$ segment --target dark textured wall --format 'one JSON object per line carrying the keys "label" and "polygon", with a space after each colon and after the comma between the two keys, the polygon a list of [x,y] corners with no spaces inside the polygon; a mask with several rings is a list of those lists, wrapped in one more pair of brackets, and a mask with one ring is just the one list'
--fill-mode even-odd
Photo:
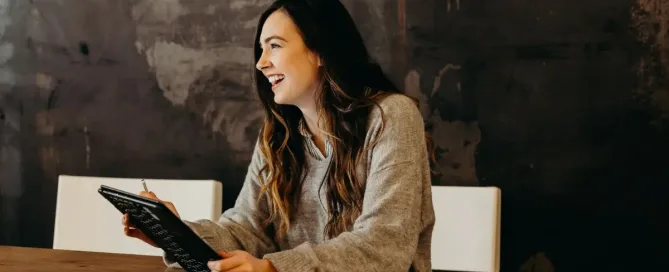
{"label": "dark textured wall", "polygon": [[[504,271],[629,271],[659,266],[669,240],[665,220],[667,201],[663,190],[668,188],[669,173],[663,160],[669,149],[669,0],[530,1],[526,0],[343,0],[362,30],[369,49],[397,84],[421,101],[421,110],[439,148],[435,185],[498,186],[503,190],[502,263]],[[257,17],[270,0],[93,0],[0,0],[0,212],[1,244],[50,247],[53,228],[56,185],[58,174],[156,178],[217,179],[224,183],[224,208],[231,207],[239,190],[262,115],[250,89],[251,47]]]}

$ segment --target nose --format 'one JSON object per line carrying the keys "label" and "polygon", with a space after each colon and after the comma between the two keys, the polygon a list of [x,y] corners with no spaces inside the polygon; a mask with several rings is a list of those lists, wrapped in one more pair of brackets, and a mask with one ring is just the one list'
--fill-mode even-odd
{"label": "nose", "polygon": [[256,65],[256,69],[261,70],[268,68],[271,66],[271,62],[268,60],[267,53],[265,52],[263,52],[260,57]]}

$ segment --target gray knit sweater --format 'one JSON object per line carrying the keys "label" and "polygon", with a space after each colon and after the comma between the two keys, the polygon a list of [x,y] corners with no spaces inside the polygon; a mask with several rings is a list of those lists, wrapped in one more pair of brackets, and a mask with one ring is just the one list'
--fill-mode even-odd
{"label": "gray knit sweater", "polygon": [[[362,159],[358,167],[358,175],[366,184],[362,212],[350,230],[328,240],[324,234],[324,228],[328,218],[325,200],[325,185],[319,194],[319,188],[329,164],[332,152],[329,144],[325,155],[319,151],[307,132],[303,132],[308,153],[306,177],[299,206],[285,238],[281,240],[274,240],[271,231],[262,227],[262,221],[269,216],[266,202],[256,205],[260,184],[256,177],[264,162],[256,145],[243,187],[233,208],[226,210],[217,222],[202,220],[186,223],[216,251],[244,250],[257,257],[269,260],[279,272],[296,271],[363,271],[406,272],[413,266],[414,271],[423,272],[431,271],[431,241],[433,225],[435,220],[431,196],[431,184],[428,157],[424,135],[424,124],[420,113],[413,101],[403,95],[391,95],[379,102],[384,114],[384,129],[381,133],[381,111],[376,107],[371,111],[365,143],[366,148],[373,140],[378,140],[376,144]],[[179,267],[171,260],[164,258],[167,265]]]}

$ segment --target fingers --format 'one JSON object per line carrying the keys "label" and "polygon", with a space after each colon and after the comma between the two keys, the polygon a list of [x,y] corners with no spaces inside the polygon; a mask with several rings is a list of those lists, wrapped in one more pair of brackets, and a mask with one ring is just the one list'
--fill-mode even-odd
{"label": "fingers", "polygon": [[134,224],[131,223],[129,218],[127,214],[124,214],[122,217],[122,225],[125,226],[133,228],[136,228]]}
{"label": "fingers", "polygon": [[126,213],[122,217],[122,222],[124,234],[129,237],[131,237],[139,239],[153,246],[157,247],[142,231],[136,228],[136,226],[129,221],[129,217]]}
{"label": "fingers", "polygon": [[156,200],[160,201],[178,217],[180,217],[180,216],[172,202],[168,201],[164,201],[160,199],[152,192],[139,191],[139,195],[142,196]]}
{"label": "fingers", "polygon": [[124,231],[125,235],[130,237],[139,238],[141,231],[138,230],[134,228],[129,228],[131,227],[124,226]]}
{"label": "fingers", "polygon": [[124,234],[129,237],[135,238],[141,240],[150,245],[155,247],[159,247],[139,229],[127,226],[124,226]]}
{"label": "fingers", "polygon": [[228,258],[218,261],[212,261],[208,262],[208,268],[212,270],[213,271],[228,271],[238,267],[244,264],[245,260],[238,255],[236,256],[229,256]]}
{"label": "fingers", "polygon": [[125,227],[124,230],[126,236],[132,237],[140,240],[154,247],[158,247],[158,245],[156,244],[149,238],[140,230],[127,227]]}
{"label": "fingers", "polygon": [[138,234],[141,233],[131,222],[130,224],[129,218],[127,214],[124,214],[122,217],[122,224],[124,227],[124,232],[126,236],[128,236],[138,238]]}
{"label": "fingers", "polygon": [[134,228],[126,226],[124,226],[124,233],[126,236],[135,238],[148,242],[148,237],[145,236],[141,230]]}
{"label": "fingers", "polygon": [[148,197],[146,198],[151,198],[157,200],[161,200],[152,192],[140,191],[139,194],[141,196]]}

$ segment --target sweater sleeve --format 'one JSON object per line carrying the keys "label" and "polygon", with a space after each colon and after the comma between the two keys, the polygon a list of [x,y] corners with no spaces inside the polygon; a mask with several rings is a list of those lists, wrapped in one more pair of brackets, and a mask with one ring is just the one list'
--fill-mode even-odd
{"label": "sweater sleeve", "polygon": [[264,255],[280,272],[289,271],[391,271],[404,272],[408,271],[416,254],[417,245],[422,228],[422,191],[425,184],[429,184],[429,165],[425,143],[423,118],[411,100],[403,96],[385,98],[381,104],[384,114],[384,130],[380,133],[382,120],[372,112],[368,132],[377,142],[372,151],[366,183],[362,212],[350,231],[342,233],[336,237],[319,244],[305,243],[289,250]]}
{"label": "sweater sleeve", "polygon": [[[192,222],[184,220],[186,224],[216,251],[244,250],[255,256],[262,256],[276,250],[271,229],[263,228],[263,220],[268,217],[267,203],[265,198],[258,201],[258,194],[260,190],[260,183],[257,176],[264,163],[257,142],[252,157],[243,186],[233,207],[225,211],[216,222],[205,219]],[[170,256],[164,254],[163,259],[166,264],[171,267],[181,267]]]}

